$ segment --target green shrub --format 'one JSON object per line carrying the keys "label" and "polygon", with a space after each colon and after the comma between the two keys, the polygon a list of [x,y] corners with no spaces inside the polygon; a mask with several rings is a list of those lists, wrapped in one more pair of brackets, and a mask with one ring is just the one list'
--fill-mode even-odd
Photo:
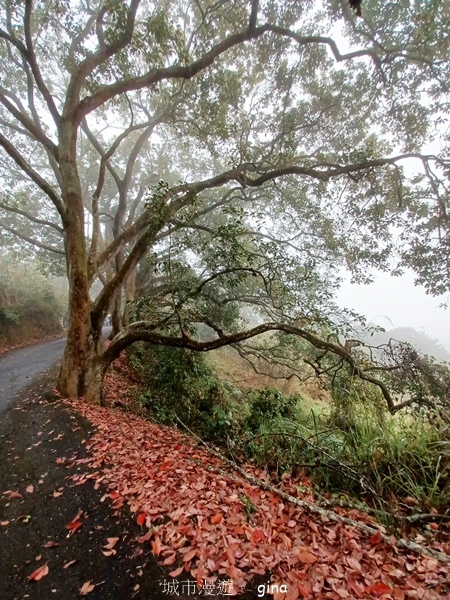
{"label": "green shrub", "polygon": [[44,337],[61,331],[60,318],[66,307],[65,294],[38,270],[38,265],[32,262],[25,262],[18,256],[8,254],[0,257],[0,345],[20,344]]}
{"label": "green shrub", "polygon": [[181,349],[135,344],[130,351],[130,363],[145,377],[146,385],[139,397],[155,418],[167,424],[180,425],[178,419],[203,438],[222,446],[239,458],[248,459],[274,474],[291,473],[304,468],[320,487],[331,492],[350,494],[374,503],[389,502],[392,497],[403,498],[411,495],[425,506],[443,507],[450,503],[450,433],[447,424],[438,420],[431,424],[425,416],[414,412],[393,416],[387,412],[379,396],[362,384],[355,385],[351,377],[344,378],[334,387],[330,409],[319,414],[313,411],[300,395],[285,396],[276,389],[252,390],[238,398],[227,384],[219,380],[204,355]]}
{"label": "green shrub", "polygon": [[163,423],[178,425],[180,420],[186,425],[197,430],[206,439],[224,440],[232,423],[232,418],[227,387],[217,377],[213,369],[206,361],[204,355],[184,349],[159,346],[145,346],[141,344],[134,344],[129,353],[130,364],[145,377],[145,389],[140,392],[139,399],[154,416]]}
{"label": "green shrub", "polygon": [[267,388],[263,390],[255,390],[248,393],[247,400],[249,407],[249,413],[243,425],[252,432],[258,431],[260,427],[268,421],[281,417],[290,418],[293,414],[293,408],[300,396],[294,395],[287,397],[282,394],[279,390],[271,388]]}

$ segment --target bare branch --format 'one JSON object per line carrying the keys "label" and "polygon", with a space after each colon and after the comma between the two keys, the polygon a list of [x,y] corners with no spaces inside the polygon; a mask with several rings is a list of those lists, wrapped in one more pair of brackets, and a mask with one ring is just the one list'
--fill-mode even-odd
{"label": "bare branch", "polygon": [[39,68],[36,59],[31,33],[31,22],[32,0],[25,0],[24,30],[27,50],[26,58],[31,68],[37,86],[43,97],[54,120],[55,124],[59,124],[60,116],[51,93],[44,82]]}
{"label": "bare branch", "polygon": [[0,227],[21,239],[32,245],[40,248],[54,253],[62,256],[66,256],[64,251],[29,237],[25,235],[13,228],[7,225],[0,221]]}
{"label": "bare branch", "polygon": [[57,147],[33,121],[10,102],[7,97],[7,90],[0,88],[0,101],[5,107],[33,136],[36,140],[43,144],[43,146],[49,150],[56,158],[57,154]]}
{"label": "bare branch", "polygon": [[9,140],[0,133],[0,144],[9,155],[26,174],[26,175],[42,189],[52,201],[64,222],[65,216],[65,208],[61,200],[58,195],[48,182],[43,179],[20,154]]}
{"label": "bare branch", "polygon": [[59,226],[47,220],[35,217],[29,213],[20,209],[8,205],[3,202],[0,202],[0,207],[7,211],[23,216],[29,220],[37,224],[45,226],[51,227],[57,231],[61,235],[63,235],[63,229]]}

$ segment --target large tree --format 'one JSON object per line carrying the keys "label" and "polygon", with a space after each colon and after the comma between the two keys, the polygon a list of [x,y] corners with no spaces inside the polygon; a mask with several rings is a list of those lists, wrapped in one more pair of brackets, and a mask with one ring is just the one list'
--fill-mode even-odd
{"label": "large tree", "polygon": [[[332,299],[342,266],[349,268],[356,280],[366,280],[370,267],[399,271],[410,266],[430,293],[439,294],[450,289],[449,253],[447,129],[449,24],[450,8],[445,2],[387,3],[365,2],[362,19],[344,2],[229,0],[83,1],[73,4],[57,0],[5,1],[0,18],[0,102],[2,191],[0,221],[7,235],[66,258],[69,287],[69,326],[58,387],[63,394],[100,402],[102,377],[109,364],[125,347],[138,340],[204,351],[247,340],[267,331],[278,331],[305,341],[318,351],[305,359],[319,372],[329,372],[329,354],[350,367],[351,373],[379,386],[392,412],[414,400],[409,390],[405,402],[389,390],[385,374],[403,373],[408,360],[415,379],[422,363],[390,348],[382,365],[342,341],[337,332],[348,316],[337,309]],[[108,313],[113,312],[115,335],[106,352],[103,345],[102,328]],[[203,342],[194,332],[199,323],[206,323],[215,335]],[[430,372],[426,371],[419,395],[431,395]],[[258,324],[250,328],[244,323],[249,305]],[[428,142],[435,141],[440,154],[422,151]],[[96,279],[101,283],[100,291],[89,297]]]}

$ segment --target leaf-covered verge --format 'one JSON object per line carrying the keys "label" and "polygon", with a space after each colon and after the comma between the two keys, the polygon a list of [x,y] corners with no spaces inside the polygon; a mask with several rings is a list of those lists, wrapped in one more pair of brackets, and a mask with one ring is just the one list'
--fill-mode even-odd
{"label": "leaf-covered verge", "polygon": [[0,349],[33,342],[62,332],[61,319],[66,309],[65,303],[67,292],[57,279],[50,280],[39,271],[39,265],[30,261],[26,265],[20,257],[11,253],[0,256]]}
{"label": "leaf-covered verge", "polygon": [[[106,487],[104,498],[114,500],[113,508],[118,511],[127,506],[142,527],[141,543],[150,545],[155,555],[173,576],[192,574],[200,586],[208,578],[231,578],[238,593],[255,574],[269,574],[272,582],[288,586],[287,600],[298,598],[446,598],[450,573],[449,564],[397,548],[393,539],[391,544],[382,543],[380,534],[367,535],[350,525],[333,521],[324,516],[319,517],[282,499],[279,494],[252,484],[222,460],[176,429],[150,423],[144,418],[109,408],[93,406],[73,399],[69,404],[76,408],[96,426],[96,432],[87,444],[91,455],[86,462],[94,471],[94,477]],[[305,476],[281,478],[279,489],[299,499],[314,503],[311,484]],[[415,540],[431,549],[450,554],[445,528]],[[126,379],[115,372],[107,378],[106,396],[114,402]],[[378,528],[373,518],[356,510],[337,509],[339,514]],[[267,479],[265,471],[247,463],[245,470],[253,477]],[[82,484],[85,475],[80,474],[73,478]]]}
{"label": "leaf-covered verge", "polygon": [[[275,388],[253,389],[251,375],[247,363],[238,357],[234,364],[246,365],[247,376],[243,390],[231,384],[219,362],[213,363],[200,354],[180,349],[134,345],[128,353],[129,363],[141,378],[141,386],[134,398],[151,419],[162,424],[188,427],[202,439],[222,447],[227,455],[237,461],[253,461],[255,465],[265,469],[276,483],[284,473],[293,474],[306,470],[321,493],[343,493],[366,501],[371,507],[385,511],[384,518],[391,527],[405,523],[405,498],[413,498],[415,508],[421,505],[423,512],[438,511],[445,512],[450,502],[450,435],[448,421],[435,409],[409,409],[395,415],[389,413],[381,396],[373,387],[351,377],[347,369],[340,369],[328,387],[324,389],[326,401],[318,402],[314,400],[318,393],[317,387],[311,389],[313,397],[305,396],[305,389],[301,386],[288,396]],[[232,370],[234,365],[228,356],[227,369]],[[280,381],[272,378],[272,385]]]}

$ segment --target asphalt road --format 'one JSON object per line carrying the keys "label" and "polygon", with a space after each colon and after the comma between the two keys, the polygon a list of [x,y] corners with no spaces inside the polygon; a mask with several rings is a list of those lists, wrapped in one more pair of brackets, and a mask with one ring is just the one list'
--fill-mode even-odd
{"label": "asphalt road", "polygon": [[55,365],[55,364],[62,356],[65,340],[62,338],[14,350],[0,355],[0,412],[6,409],[20,394],[24,389],[38,380],[39,376]]}

